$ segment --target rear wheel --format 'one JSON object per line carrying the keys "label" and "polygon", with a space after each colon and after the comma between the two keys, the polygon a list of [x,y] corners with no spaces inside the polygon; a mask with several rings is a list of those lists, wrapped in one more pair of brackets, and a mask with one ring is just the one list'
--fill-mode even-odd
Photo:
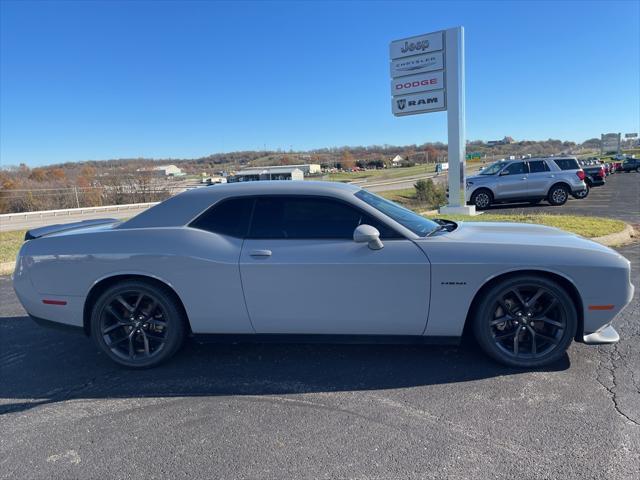
{"label": "rear wheel", "polygon": [[583,199],[587,197],[590,191],[590,186],[589,188],[588,184],[586,189],[576,193],[572,194],[573,197],[577,199]]}
{"label": "rear wheel", "polygon": [[567,202],[569,195],[569,190],[566,186],[561,184],[557,184],[552,187],[549,191],[548,196],[548,201],[551,205],[555,206],[559,206],[563,205]]}
{"label": "rear wheel", "polygon": [[147,282],[132,280],[114,285],[103,292],[98,299],[93,309],[91,317],[91,332],[95,341],[103,352],[118,364],[133,368],[146,368],[155,366],[173,356],[183,343],[185,328],[185,322],[182,311],[170,291]]}
{"label": "rear wheel", "polygon": [[482,210],[488,208],[491,204],[493,200],[493,196],[490,190],[484,189],[479,189],[472,194],[471,199],[471,203],[474,204],[477,209]]}
{"label": "rear wheel", "polygon": [[510,278],[493,286],[484,296],[477,310],[473,325],[476,340],[484,351],[499,362],[509,366],[529,368],[544,366],[557,361],[565,352],[575,335],[577,327],[577,315],[575,307],[567,292],[558,284],[543,277],[527,276]]}

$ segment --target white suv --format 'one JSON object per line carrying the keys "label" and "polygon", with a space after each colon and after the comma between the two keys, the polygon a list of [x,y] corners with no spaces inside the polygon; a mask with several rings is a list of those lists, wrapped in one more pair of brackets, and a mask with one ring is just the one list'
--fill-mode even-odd
{"label": "white suv", "polygon": [[584,181],[586,175],[579,165],[575,157],[550,157],[503,161],[496,162],[483,169],[476,175],[467,178],[465,196],[467,203],[475,205],[477,209],[485,209],[493,203],[501,203],[525,201],[535,204],[545,199],[552,205],[556,206],[563,205],[571,195],[582,198],[587,196],[582,193],[588,189]]}

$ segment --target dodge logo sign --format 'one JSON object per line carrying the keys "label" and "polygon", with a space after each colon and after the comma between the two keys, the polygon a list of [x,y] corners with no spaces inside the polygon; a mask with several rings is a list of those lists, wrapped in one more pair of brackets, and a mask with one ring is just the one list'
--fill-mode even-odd
{"label": "dodge logo sign", "polygon": [[406,105],[406,99],[398,99],[397,102],[397,108],[400,110],[404,110],[404,109]]}
{"label": "dodge logo sign", "polygon": [[408,76],[392,79],[391,84],[391,95],[402,95],[424,91],[429,91],[444,88],[444,78],[443,71],[437,71]]}

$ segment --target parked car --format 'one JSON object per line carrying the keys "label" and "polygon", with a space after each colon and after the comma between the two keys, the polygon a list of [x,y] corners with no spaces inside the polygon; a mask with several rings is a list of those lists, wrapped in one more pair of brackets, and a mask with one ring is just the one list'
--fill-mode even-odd
{"label": "parked car", "polygon": [[468,177],[466,184],[466,203],[475,205],[477,209],[485,209],[495,203],[526,201],[535,204],[545,199],[552,205],[557,206],[565,204],[570,195],[578,195],[588,191],[585,181],[585,174],[575,157],[551,157],[547,158],[533,158],[524,160],[500,161],[494,163],[480,171],[477,175]]}
{"label": "parked car", "polygon": [[[620,339],[611,323],[632,299],[634,288],[630,281],[630,262],[610,248],[555,228],[525,224],[460,222],[428,219],[359,187],[342,183],[273,181],[234,183],[186,191],[124,222],[114,220],[88,221],[29,230],[19,252],[13,282],[18,297],[28,314],[40,323],[74,328],[91,336],[107,358],[130,368],[152,367],[174,355],[189,335],[221,341],[356,341],[419,343],[458,341],[467,326],[485,352],[505,365],[534,368],[559,360],[574,339],[586,343],[614,343]],[[328,294],[331,301],[313,301]]]}
{"label": "parked car", "polygon": [[586,198],[591,188],[605,185],[606,181],[605,179],[606,175],[604,167],[597,162],[589,161],[578,161],[585,173],[585,182],[587,186],[587,191],[579,192],[573,195],[576,198],[581,199]]}
{"label": "parked car", "polygon": [[631,158],[627,157],[622,163],[621,170],[625,172],[626,173],[633,171],[638,172],[640,171],[640,159]]}

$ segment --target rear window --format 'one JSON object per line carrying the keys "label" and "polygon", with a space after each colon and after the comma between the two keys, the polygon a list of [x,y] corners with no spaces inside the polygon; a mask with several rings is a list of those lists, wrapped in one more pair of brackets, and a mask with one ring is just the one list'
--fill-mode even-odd
{"label": "rear window", "polygon": [[562,170],[576,170],[580,169],[580,167],[576,159],[554,159],[555,164]]}
{"label": "rear window", "polygon": [[248,230],[254,199],[249,197],[225,200],[211,207],[190,224],[191,227],[215,233],[241,238],[245,236]]}
{"label": "rear window", "polygon": [[530,161],[529,163],[530,173],[535,173],[546,172],[550,170],[548,166],[545,161],[540,160],[538,161]]}

